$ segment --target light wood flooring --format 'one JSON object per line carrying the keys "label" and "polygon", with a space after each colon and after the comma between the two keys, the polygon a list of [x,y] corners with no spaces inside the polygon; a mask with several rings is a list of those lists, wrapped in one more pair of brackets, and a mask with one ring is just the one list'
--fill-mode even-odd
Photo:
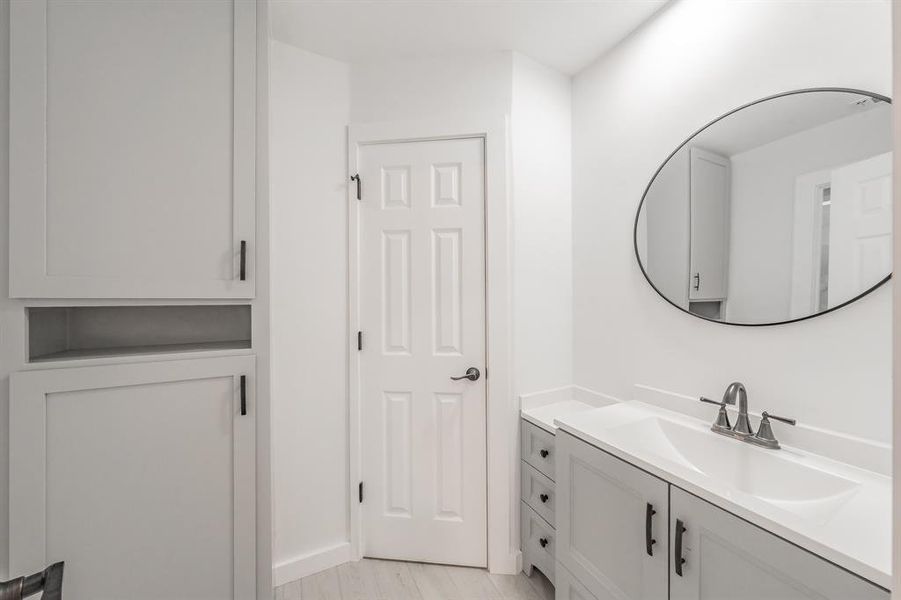
{"label": "light wood flooring", "polygon": [[554,588],[546,578],[536,569],[530,578],[523,573],[516,575],[493,575],[482,569],[370,559],[347,563],[281,586],[275,589],[275,600],[554,600]]}

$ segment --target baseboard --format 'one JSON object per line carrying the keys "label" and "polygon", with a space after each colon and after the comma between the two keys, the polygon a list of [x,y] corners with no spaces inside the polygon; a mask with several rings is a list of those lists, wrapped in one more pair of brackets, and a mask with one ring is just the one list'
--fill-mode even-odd
{"label": "baseboard", "polygon": [[345,542],[314,552],[299,556],[280,563],[273,567],[273,585],[277,587],[284,584],[347,562],[352,560],[351,546],[349,542]]}

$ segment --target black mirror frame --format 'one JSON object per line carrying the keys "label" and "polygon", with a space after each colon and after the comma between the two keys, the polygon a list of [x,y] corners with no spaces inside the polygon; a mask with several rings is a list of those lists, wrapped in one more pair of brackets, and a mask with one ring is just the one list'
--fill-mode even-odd
{"label": "black mirror frame", "polygon": [[666,164],[684,147],[699,134],[716,123],[742,110],[761,103],[783,97],[814,92],[834,92],[864,95],[892,105],[892,99],[881,94],[852,88],[830,87],[800,89],[771,95],[748,103],[727,112],[707,123],[688,137],[672,151],[656,170],[645,188],[637,208],[633,228],[633,248],[636,261],[643,276],[654,291],[669,304],[682,312],[702,320],[723,325],[742,327],[765,327],[799,322],[822,316],[844,307],[866,296],[880,287],[892,278],[892,272],[873,286],[856,296],[840,304],[823,311],[794,319],[762,323],[741,323],[717,320],[696,314],[678,305],[663,294],[651,280],[641,260],[638,245],[638,230],[640,214],[649,190]]}

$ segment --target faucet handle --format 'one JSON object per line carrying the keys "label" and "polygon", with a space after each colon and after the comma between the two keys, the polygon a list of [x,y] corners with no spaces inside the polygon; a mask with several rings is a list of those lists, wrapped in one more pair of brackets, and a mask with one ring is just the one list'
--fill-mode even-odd
{"label": "faucet handle", "polygon": [[762,420],[774,419],[781,422],[794,426],[798,423],[796,420],[792,418],[783,417],[771,414],[766,411],[763,411],[762,416]]}
{"label": "faucet handle", "polygon": [[770,421],[771,418],[790,425],[796,425],[797,420],[770,414],[764,410],[757,432],[754,436],[747,438],[747,440],[755,444],[766,448],[775,449],[779,449],[780,445],[774,435]]}
{"label": "faucet handle", "polygon": [[710,399],[702,396],[698,399],[702,402],[717,405],[722,407],[726,407],[726,403]]}
{"label": "faucet handle", "polygon": [[710,427],[714,431],[731,431],[731,425],[726,409],[726,402],[720,402],[704,397],[700,397],[699,400],[706,403],[717,405],[720,407],[715,423]]}

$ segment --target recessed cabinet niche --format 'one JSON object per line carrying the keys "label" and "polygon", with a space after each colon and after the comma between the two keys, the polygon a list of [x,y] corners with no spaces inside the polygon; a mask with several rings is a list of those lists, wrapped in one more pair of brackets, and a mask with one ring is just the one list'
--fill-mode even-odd
{"label": "recessed cabinet niche", "polygon": [[93,358],[236,349],[249,349],[251,345],[251,305],[180,305],[176,306],[107,306],[33,307],[27,309],[28,362],[41,362]]}
{"label": "recessed cabinet niche", "polygon": [[249,298],[254,296],[254,254],[256,10],[255,2],[220,0],[213,2],[122,2],[118,0],[30,1],[10,5],[10,296],[29,298]]}

